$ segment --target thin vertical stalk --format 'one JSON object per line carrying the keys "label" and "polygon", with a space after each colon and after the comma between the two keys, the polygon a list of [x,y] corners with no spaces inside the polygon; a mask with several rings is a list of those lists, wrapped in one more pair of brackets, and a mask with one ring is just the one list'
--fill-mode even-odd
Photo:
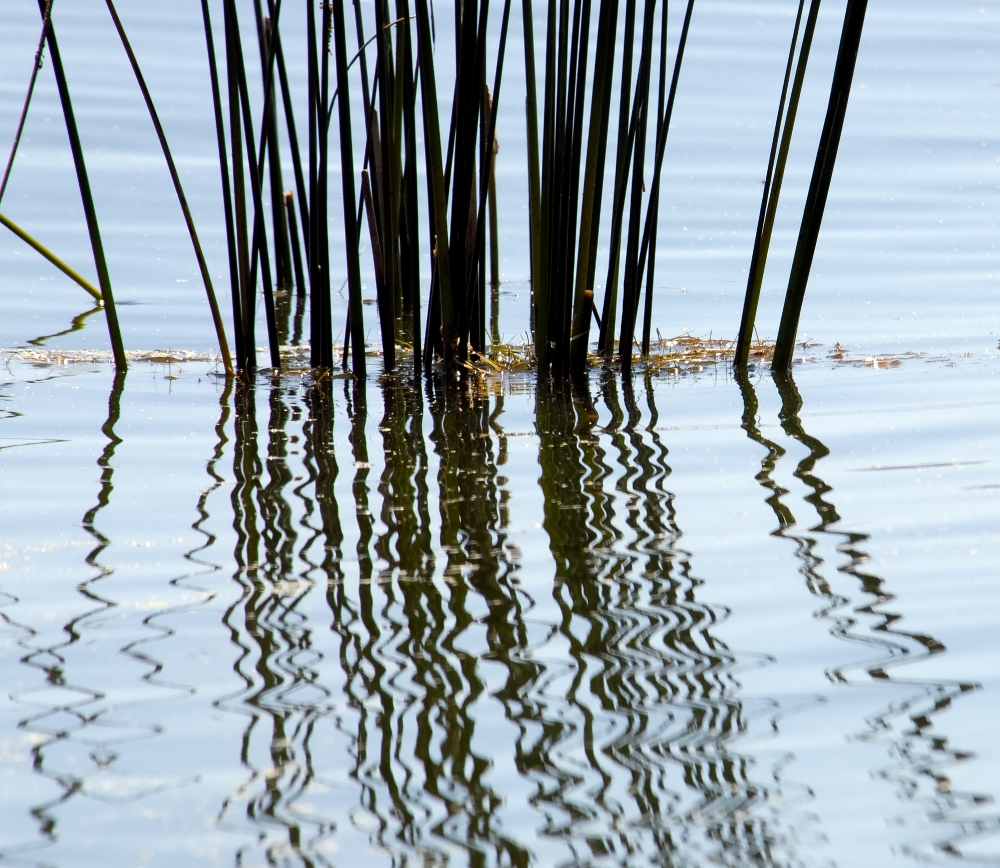
{"label": "thin vertical stalk", "polygon": [[230,280],[230,284],[236,356],[238,366],[242,357],[241,345],[242,339],[242,320],[240,300],[239,265],[238,261],[234,223],[232,194],[226,144],[225,124],[222,110],[221,95],[213,33],[208,0],[201,0],[206,39],[219,156]]}
{"label": "thin vertical stalk", "polygon": [[432,243],[433,260],[437,275],[442,342],[446,369],[453,369],[455,364],[455,343],[452,295],[451,264],[447,216],[447,200],[443,167],[440,128],[434,67],[430,17],[426,0],[414,0],[421,71],[420,84],[424,125],[425,159],[429,198],[434,228]]}
{"label": "thin vertical stalk", "polygon": [[[335,45],[335,59],[339,100],[340,144],[343,193],[344,225],[347,261],[349,298],[353,347],[353,372],[357,378],[365,378],[365,353],[357,224],[355,213],[356,195],[355,191],[353,150],[345,31],[344,0],[333,0],[333,33]],[[329,349],[329,362],[323,367],[332,367],[332,342],[328,341],[329,346],[324,349],[324,362]],[[323,19],[328,20],[329,11],[325,11]],[[324,35],[323,46],[326,55],[326,39]]]}
{"label": "thin vertical stalk", "polygon": [[234,33],[240,25],[234,20],[235,6],[232,0],[226,0],[224,7],[224,24],[226,43],[231,160],[232,165],[235,229],[239,283],[240,335],[237,342],[238,352],[238,367],[245,375],[252,375],[256,369],[254,296],[250,282],[250,261],[245,192],[242,121],[237,53],[239,49]]}
{"label": "thin vertical stalk", "polygon": [[834,170],[845,119],[867,8],[867,0],[848,0],[825,124],[821,137],[794,258],[772,364],[773,370],[788,370],[791,366],[799,320]]}
{"label": "thin vertical stalk", "polygon": [[233,54],[236,64],[239,103],[244,125],[246,158],[251,182],[254,220],[251,251],[250,272],[247,284],[247,302],[244,306],[245,325],[254,318],[251,312],[255,309],[257,254],[261,263],[266,324],[268,334],[271,366],[276,369],[280,369],[280,352],[278,340],[271,276],[267,246],[261,183],[260,163],[254,152],[255,139],[242,49],[235,4],[232,0],[232,28]]}
{"label": "thin vertical stalk", "polygon": [[613,81],[613,72],[619,0],[602,0],[599,14],[598,39],[595,57],[594,81],[580,223],[580,235],[571,341],[571,374],[581,376],[586,364],[590,324],[593,307],[593,291],[599,230]]}
{"label": "thin vertical stalk", "polygon": [[626,8],[620,95],[618,134],[616,157],[616,174],[609,248],[609,262],[598,346],[598,351],[610,359],[614,350],[614,335],[618,302],[618,282],[621,240],[629,170],[631,164],[632,142],[635,126],[631,111],[632,77],[632,67],[634,50],[636,2],[626,2]]}
{"label": "thin vertical stalk", "polygon": [[686,11],[678,46],[667,104],[662,119],[658,119],[659,129],[652,186],[644,231],[637,278],[641,282],[647,254],[652,247],[654,251],[650,257],[650,270],[646,293],[643,331],[642,354],[648,356],[653,296],[653,275],[655,259],[656,228],[658,220],[659,199],[662,182],[662,169],[679,79],[695,1],[689,0]]}
{"label": "thin vertical stalk", "polygon": [[[318,248],[319,222],[317,206],[318,200],[319,142],[320,112],[324,110],[319,106],[319,75],[315,3],[307,1],[308,122],[309,134],[309,208],[312,215],[306,230],[308,241],[306,247],[309,264],[310,318],[310,347],[311,367],[316,368],[326,367],[326,355],[324,351],[323,305],[322,298],[320,258]],[[323,45],[327,41],[324,34]]]}
{"label": "thin vertical stalk", "polygon": [[1,202],[7,186],[23,131],[37,78],[43,60],[42,55],[48,32],[53,0],[46,0],[43,15],[42,27],[36,50],[28,87],[9,156],[0,185],[0,200]]}
{"label": "thin vertical stalk", "polygon": [[227,376],[234,376],[234,371],[224,327],[208,268],[181,182],[163,129],[147,86],[132,48],[112,0],[106,0],[107,6],[128,57],[148,110],[162,150],[188,230],[201,273],[223,361],[224,368]]}
{"label": "thin vertical stalk", "polygon": [[640,60],[633,114],[638,118],[634,145],[633,170],[628,238],[626,247],[621,326],[619,342],[619,355],[623,373],[631,371],[632,347],[640,282],[639,261],[641,205],[644,185],[644,162],[648,121],[648,103],[652,51],[653,25],[656,0],[646,0],[645,6]]}
{"label": "thin vertical stalk", "polygon": [[401,19],[401,32],[398,37],[402,45],[402,60],[400,74],[404,76],[403,85],[403,130],[405,157],[403,212],[402,220],[405,258],[403,263],[404,291],[404,307],[412,317],[413,359],[415,377],[419,377],[421,368],[420,256],[419,247],[418,176],[416,145],[416,118],[415,114],[416,92],[414,63],[408,0],[397,0],[397,18]]}
{"label": "thin vertical stalk", "polygon": [[[53,24],[50,17],[47,34],[50,56],[62,107],[82,200],[109,331],[109,337],[117,371],[126,371],[127,363],[113,293],[85,162],[69,91]],[[46,0],[38,0],[39,9],[44,21],[46,9]]]}
{"label": "thin vertical stalk", "polygon": [[297,296],[306,293],[306,281],[300,249],[300,239],[295,212],[294,195],[290,190],[284,193],[285,208],[286,207],[290,249],[292,254]]}
{"label": "thin vertical stalk", "polygon": [[528,155],[529,210],[531,249],[531,290],[536,354],[540,373],[544,367],[543,350],[547,350],[547,307],[546,276],[543,253],[547,241],[542,230],[541,176],[539,144],[537,94],[533,12],[531,0],[522,0],[525,65],[527,94],[526,99]]}
{"label": "thin vertical stalk", "polygon": [[274,35],[275,58],[279,76],[286,126],[293,164],[300,215],[301,215],[303,240],[308,258],[309,219],[308,204],[308,193],[303,170],[294,112],[282,48],[279,29],[275,29]]}
{"label": "thin vertical stalk", "polygon": [[752,342],[756,315],[782,183],[803,83],[820,4],[820,0],[812,0],[796,68],[794,80],[786,114],[785,104],[804,8],[805,0],[800,0],[785,76],[762,198],[761,207],[749,273],[743,312],[734,359],[734,367],[741,369],[746,367]]}

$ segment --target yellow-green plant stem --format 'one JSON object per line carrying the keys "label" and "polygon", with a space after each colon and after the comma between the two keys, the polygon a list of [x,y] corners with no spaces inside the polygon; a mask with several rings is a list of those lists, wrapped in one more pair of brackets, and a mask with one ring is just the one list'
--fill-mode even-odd
{"label": "yellow-green plant stem", "polygon": [[7,228],[90,294],[97,302],[102,303],[103,299],[100,291],[82,276],[7,217],[0,213],[0,223]]}

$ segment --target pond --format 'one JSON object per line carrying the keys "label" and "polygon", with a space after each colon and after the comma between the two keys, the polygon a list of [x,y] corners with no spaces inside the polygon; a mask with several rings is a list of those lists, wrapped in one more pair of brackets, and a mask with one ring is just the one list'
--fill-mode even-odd
{"label": "pond", "polygon": [[[75,97],[132,366],[124,377],[110,367],[102,313],[12,235],[1,237],[0,404],[0,865],[546,866],[873,865],[1000,860],[997,739],[1000,584],[1000,396],[993,258],[1000,185],[996,63],[1000,5],[960,0],[871,0],[851,108],[802,321],[803,344],[790,377],[759,368],[738,379],[723,361],[621,375],[598,366],[578,385],[538,384],[528,372],[489,375],[463,386],[411,373],[315,379],[297,366],[238,386],[221,376],[198,273],[154,138],[102,2],[81,0],[55,15]],[[695,14],[670,142],[659,236],[655,323],[663,334],[735,334],[795,2],[704,2]],[[215,146],[197,2],[152,6],[123,0],[119,7],[160,105],[215,275],[228,284]],[[92,261],[53,84],[45,68],[2,210],[83,270]],[[513,340],[530,328],[520,27],[513,25],[501,123],[501,331]],[[845,4],[824,4],[758,322],[773,337]],[[0,57],[0,128],[14,130],[38,29],[34,0],[16,0],[0,12],[10,51]]]}

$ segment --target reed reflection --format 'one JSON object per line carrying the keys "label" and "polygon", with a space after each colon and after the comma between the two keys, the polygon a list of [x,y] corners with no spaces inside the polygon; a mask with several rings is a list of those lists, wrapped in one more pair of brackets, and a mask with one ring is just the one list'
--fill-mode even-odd
{"label": "reed reflection", "polygon": [[[793,540],[808,590],[824,602],[817,615],[831,621],[830,633],[839,639],[871,647],[873,658],[863,663],[839,667],[827,673],[834,683],[847,686],[875,682],[903,685],[917,691],[907,698],[869,716],[859,740],[884,742],[897,763],[878,772],[879,777],[902,784],[898,791],[904,799],[920,802],[930,821],[950,826],[947,839],[928,848],[905,848],[909,854],[923,859],[940,853],[959,855],[962,841],[998,830],[995,817],[964,821],[960,813],[981,802],[981,796],[955,791],[947,770],[972,756],[950,746],[948,739],[935,729],[934,717],[950,707],[955,697],[977,688],[973,683],[927,680],[895,674],[894,669],[946,652],[945,646],[930,635],[900,629],[904,614],[886,609],[895,599],[883,579],[867,568],[870,558],[864,547],[871,535],[840,528],[841,517],[830,497],[833,490],[817,473],[817,465],[831,453],[824,443],[807,432],[801,418],[803,399],[790,373],[772,376],[781,400],[779,419],[784,434],[807,448],[807,455],[800,460],[792,474],[806,486],[805,502],[816,512],[819,524],[800,530],[789,506],[782,500],[789,492],[774,481],[772,474],[787,451],[762,435],[757,419],[759,404],[754,386],[745,375],[738,379],[744,402],[743,426],[749,437],[767,450],[757,479],[768,494],[767,501],[779,523],[772,535]],[[824,575],[825,563],[819,551],[822,538],[832,537],[836,552],[847,556],[847,562],[838,565],[835,572],[856,582],[859,597],[837,591],[841,583]]]}
{"label": "reed reflection", "polygon": [[236,398],[233,506],[241,600],[227,614],[245,688],[224,703],[249,717],[240,755],[249,775],[219,815],[225,826],[256,833],[256,843],[239,851],[242,863],[325,865],[334,849],[355,859],[376,848],[402,863],[522,866],[566,861],[619,865],[641,856],[681,864],[793,864],[794,838],[771,799],[773,784],[759,784],[737,742],[749,724],[735,671],[748,663],[715,635],[727,611],[706,601],[682,537],[652,382],[645,385],[643,405],[609,373],[598,385],[600,410],[585,388],[538,390],[534,412],[545,535],[552,555],[551,601],[537,598],[540,576],[526,584],[509,524],[518,496],[501,470],[510,461],[503,396],[473,393],[431,380],[424,395],[389,377],[381,383],[381,414],[357,385],[270,386],[267,431],[261,429],[254,390],[240,389]]}
{"label": "reed reflection", "polygon": [[242,653],[235,666],[246,688],[223,703],[229,710],[240,710],[248,716],[240,757],[251,775],[221,808],[220,822],[238,829],[247,824],[256,831],[254,844],[238,850],[238,862],[253,861],[256,853],[268,863],[304,859],[319,847],[332,831],[328,823],[306,817],[295,811],[295,803],[311,784],[310,740],[317,719],[328,710],[330,691],[321,684],[314,666],[319,657],[313,650],[313,629],[308,616],[300,611],[315,582],[296,576],[299,539],[288,494],[294,478],[288,464],[289,420],[302,418],[294,395],[275,382],[270,389],[265,461],[261,461],[255,387],[241,386],[236,393],[233,511],[237,543],[234,555],[238,567],[235,578],[242,588],[241,598],[226,612],[225,621]]}
{"label": "reed reflection", "polygon": [[678,864],[711,859],[727,864],[782,864],[794,840],[760,809],[768,800],[767,789],[749,779],[750,765],[731,745],[747,726],[733,671],[741,661],[712,631],[727,611],[697,599],[701,582],[693,576],[690,554],[683,550],[674,497],[665,484],[671,472],[667,448],[656,430],[658,416],[652,382],[645,385],[647,412],[645,419],[630,385],[606,373],[599,388],[610,419],[603,431],[596,428],[599,415],[585,390],[538,392],[540,484],[546,499],[546,527],[556,564],[555,599],[563,616],[559,629],[574,665],[567,671],[550,670],[544,694],[563,697],[567,706],[548,709],[550,736],[540,760],[552,784],[538,802],[551,818],[548,834],[567,838],[575,858],[620,863],[637,854]]}

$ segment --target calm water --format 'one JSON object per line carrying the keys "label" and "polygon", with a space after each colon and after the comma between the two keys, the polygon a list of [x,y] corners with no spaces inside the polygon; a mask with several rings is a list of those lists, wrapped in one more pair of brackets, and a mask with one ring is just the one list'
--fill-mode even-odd
{"label": "calm water", "polygon": [[[981,0],[872,0],[848,124],[801,328],[820,343],[789,380],[758,372],[741,384],[723,368],[627,381],[596,371],[584,387],[539,391],[530,379],[504,378],[467,393],[393,378],[314,385],[296,376],[229,389],[209,363],[138,364],[121,380],[105,364],[36,364],[6,352],[0,378],[0,864],[42,866],[645,866],[871,866],[1000,861],[1000,757],[994,727],[999,716],[1000,404],[994,249],[1000,206],[1000,4]],[[674,121],[659,239],[656,324],[665,333],[734,334],[795,2],[698,0]],[[100,0],[59,0],[55,19],[72,83],[128,348],[212,350],[213,339],[194,262],[149,123]],[[198,2],[118,4],[157,100],[221,288],[228,285]],[[45,69],[3,211],[91,275],[83,220],[50,72]],[[105,348],[107,330],[82,293],[6,234],[0,237],[0,347]],[[516,13],[500,123],[502,331],[511,338],[528,327],[522,62]],[[759,321],[761,335],[774,333],[845,2],[824,3]],[[5,0],[0,9],[0,131],[14,128],[37,34],[35,0]],[[855,357],[921,350],[897,367],[835,364],[829,350],[838,341]],[[299,6],[282,16],[288,46],[301,26]],[[302,60],[289,51],[292,78],[302,79]],[[438,27],[448,32],[448,4],[438,4]]]}

